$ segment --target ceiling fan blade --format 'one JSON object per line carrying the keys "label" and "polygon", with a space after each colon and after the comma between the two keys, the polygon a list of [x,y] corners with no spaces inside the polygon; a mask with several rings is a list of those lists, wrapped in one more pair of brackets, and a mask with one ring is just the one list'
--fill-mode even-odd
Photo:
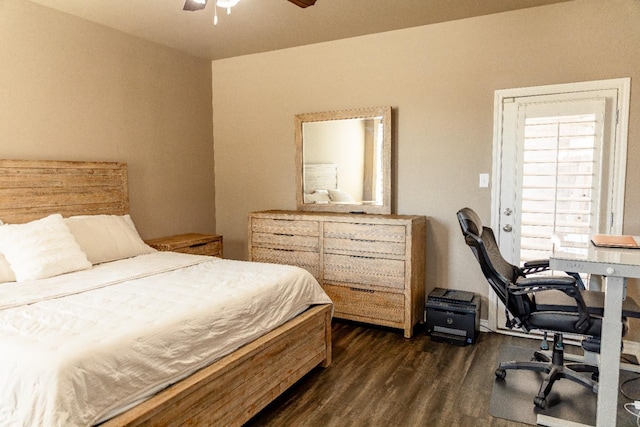
{"label": "ceiling fan blade", "polygon": [[207,1],[208,0],[186,0],[184,5],[183,10],[192,11],[201,10],[205,8]]}
{"label": "ceiling fan blade", "polygon": [[313,6],[315,4],[316,0],[287,0],[294,4],[302,8],[305,8],[309,6]]}

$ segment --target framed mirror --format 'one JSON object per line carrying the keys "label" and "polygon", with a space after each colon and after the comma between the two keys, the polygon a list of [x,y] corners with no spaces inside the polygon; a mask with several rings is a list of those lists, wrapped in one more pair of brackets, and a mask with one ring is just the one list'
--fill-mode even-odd
{"label": "framed mirror", "polygon": [[295,116],[296,168],[296,198],[298,210],[313,211],[390,214],[391,208],[391,107],[375,107],[371,108],[300,114]]}

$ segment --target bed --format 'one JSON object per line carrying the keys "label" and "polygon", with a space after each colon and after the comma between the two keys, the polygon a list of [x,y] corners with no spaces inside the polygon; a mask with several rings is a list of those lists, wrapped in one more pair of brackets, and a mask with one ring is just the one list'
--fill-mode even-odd
{"label": "bed", "polygon": [[[75,414],[64,415],[49,403],[67,399],[82,414],[91,413],[91,422],[81,421],[79,425],[99,423],[105,426],[141,425],[241,425],[316,366],[328,367],[331,362],[331,303],[314,281],[309,282],[307,273],[295,268],[227,260],[191,255],[145,251],[132,257],[106,261],[105,244],[88,251],[83,265],[62,274],[43,273],[45,277],[28,277],[35,270],[23,268],[18,254],[6,245],[6,234],[0,234],[0,247],[16,269],[17,282],[0,283],[0,313],[2,324],[4,365],[23,364],[23,358],[35,366],[48,365],[49,356],[41,351],[45,344],[56,348],[57,333],[68,332],[75,346],[63,347],[67,343],[61,337],[58,346],[66,350],[52,353],[56,362],[60,353],[75,355],[72,362],[51,363],[64,369],[46,374],[61,383],[76,378],[76,363],[85,379],[78,383],[72,382],[73,397],[43,399],[44,404],[35,402],[39,412],[54,412],[63,425],[73,425]],[[76,233],[80,226],[103,216],[122,224],[128,219],[127,169],[124,163],[0,160],[0,219],[7,224],[46,224],[46,230],[55,230],[61,220]],[[6,419],[25,409],[24,397],[33,391],[23,384],[4,378],[0,390],[0,419]],[[226,341],[223,349],[208,345],[217,339],[217,313],[223,311],[243,315],[242,328],[236,320],[228,322],[229,330],[237,330],[241,338]],[[70,326],[59,327],[48,321],[32,320],[38,312],[54,313],[53,318],[68,316],[75,308],[89,311],[75,317],[82,320]],[[126,395],[129,401],[104,404],[96,413],[92,399],[104,400],[101,389],[107,390],[106,395]],[[135,350],[108,351],[120,334],[124,330]],[[106,365],[108,361],[120,368],[99,379],[90,375],[93,365]],[[160,382],[154,372],[131,371],[140,364],[148,364],[157,370],[171,369],[171,375]],[[19,328],[36,330],[29,349],[14,347],[12,339],[24,342],[23,331],[15,332]],[[246,293],[257,303],[249,307],[221,297]],[[213,278],[231,288],[216,288],[216,297],[206,298],[206,287]],[[157,323],[171,334],[164,336],[159,331],[139,336],[135,334]],[[167,320],[173,310],[180,315],[196,313],[211,317],[178,318],[180,322]],[[87,362],[79,356],[95,351],[103,358]],[[113,299],[117,305],[105,299],[105,293],[112,290],[122,293]],[[177,356],[181,352],[195,360],[185,369],[184,359]],[[177,290],[187,295],[184,303],[170,295]],[[168,349],[153,356],[147,350],[153,346]],[[85,334],[89,344],[80,346],[76,336]],[[197,330],[207,331],[208,337],[193,339]],[[265,288],[258,291],[252,283],[256,276]],[[151,309],[147,302],[152,299],[160,301],[159,308]],[[127,323],[132,312],[144,320]],[[129,353],[137,355],[137,364],[123,357]],[[55,395],[64,397],[69,392],[64,389]],[[113,324],[104,322],[106,318],[120,320]],[[219,306],[206,306],[207,298]],[[87,326],[92,322],[100,326],[90,330]],[[185,341],[173,341],[181,333]],[[100,280],[88,279],[99,272]],[[130,307],[137,299],[139,310]],[[272,308],[258,311],[261,304]],[[279,313],[274,320],[267,312]],[[51,330],[42,329],[50,323],[54,325]],[[285,288],[293,289],[292,296],[285,292]],[[75,242],[83,242],[78,233]],[[53,310],[63,306],[61,314]],[[290,279],[293,286],[282,284]],[[136,384],[146,382],[139,390]],[[169,295],[161,298],[166,289]]]}

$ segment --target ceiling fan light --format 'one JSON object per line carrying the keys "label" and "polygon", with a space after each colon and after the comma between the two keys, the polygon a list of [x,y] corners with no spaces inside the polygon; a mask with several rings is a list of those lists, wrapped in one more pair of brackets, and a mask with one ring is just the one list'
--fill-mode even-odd
{"label": "ceiling fan light", "polygon": [[217,0],[216,3],[217,6],[223,8],[227,8],[228,10],[238,4],[240,0]]}

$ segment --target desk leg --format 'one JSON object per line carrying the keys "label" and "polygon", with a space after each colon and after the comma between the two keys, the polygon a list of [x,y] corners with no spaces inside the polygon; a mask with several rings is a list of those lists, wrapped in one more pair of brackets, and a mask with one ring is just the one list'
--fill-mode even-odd
{"label": "desk leg", "polygon": [[605,295],[605,306],[602,331],[601,344],[599,383],[597,405],[597,426],[602,427],[615,426],[616,422],[619,375],[621,339],[622,330],[621,317],[621,307],[624,296],[625,278],[617,277],[607,277],[605,283],[606,288]]}

